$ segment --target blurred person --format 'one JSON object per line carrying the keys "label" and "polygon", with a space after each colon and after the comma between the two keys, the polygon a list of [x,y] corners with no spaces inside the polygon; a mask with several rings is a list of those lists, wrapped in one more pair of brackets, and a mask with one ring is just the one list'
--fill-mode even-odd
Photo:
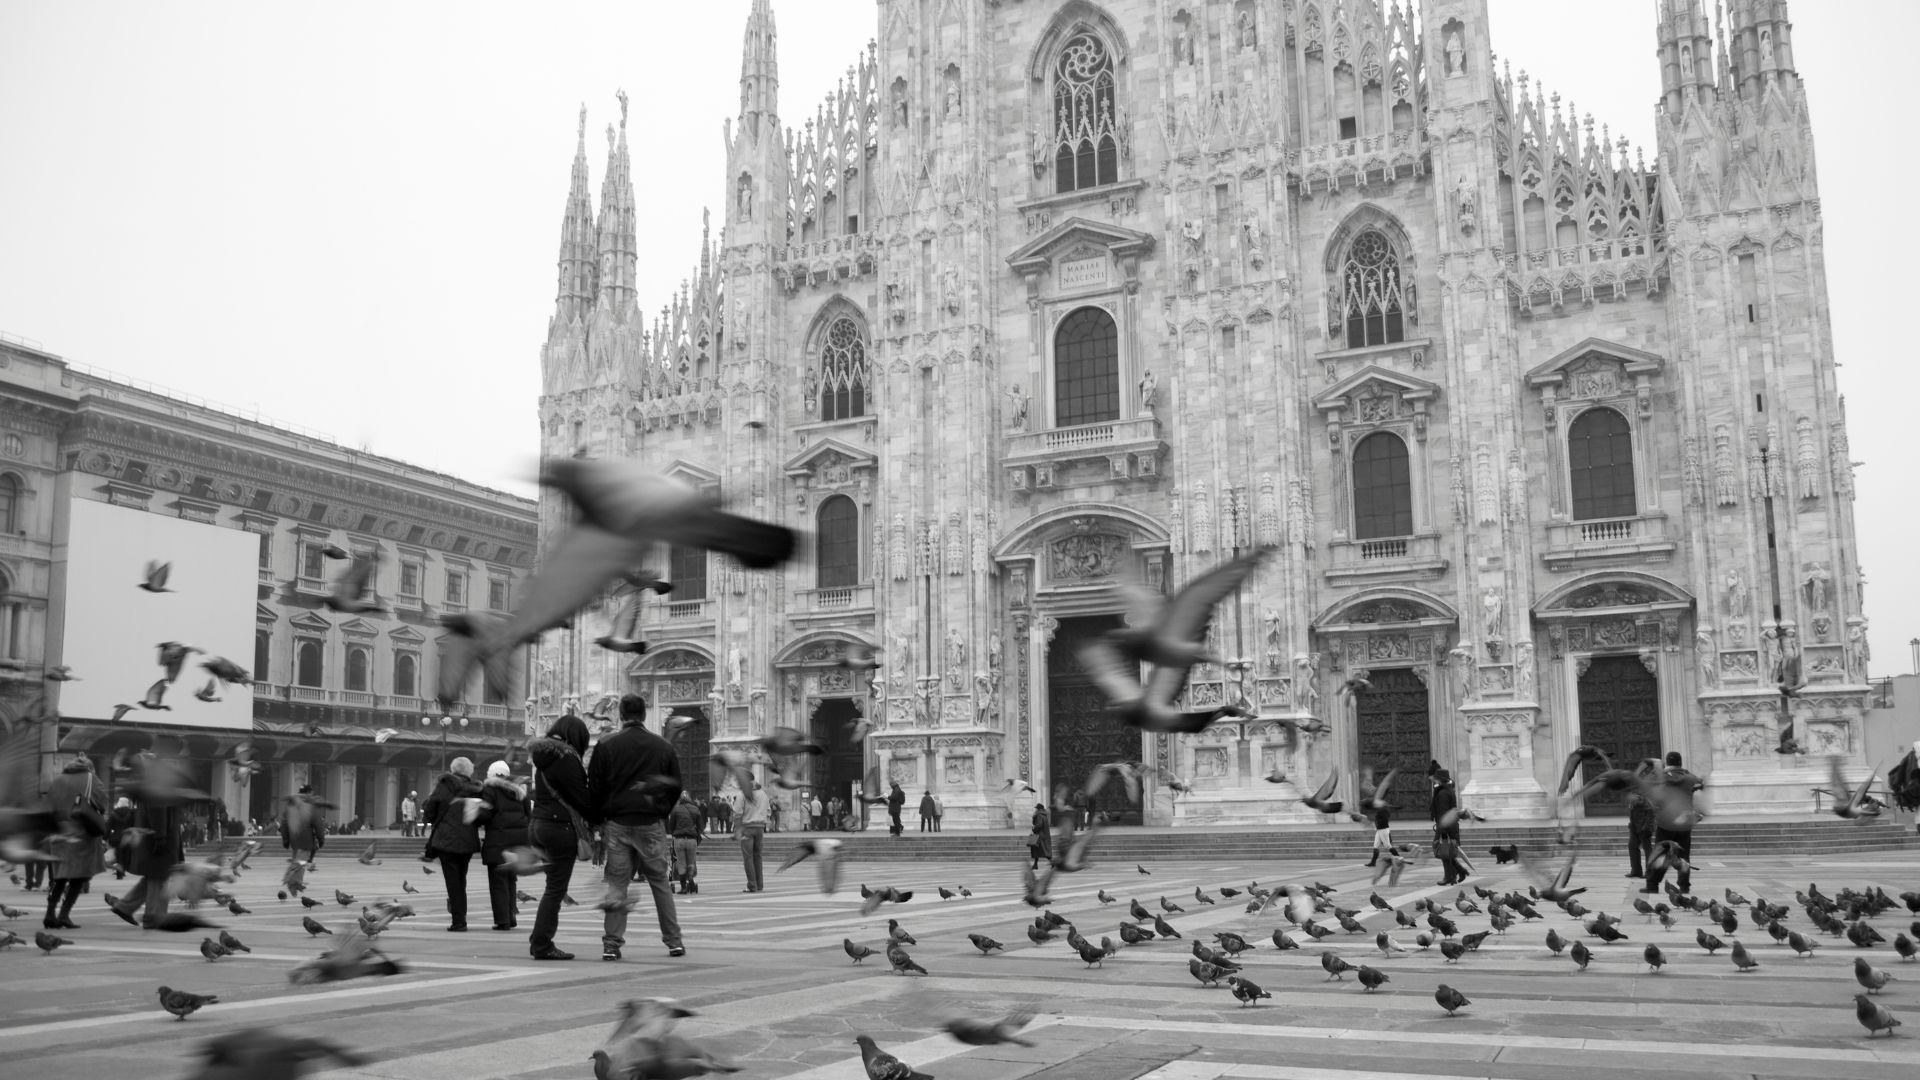
{"label": "blurred person", "polygon": [[[1691,836],[1696,819],[1694,797],[1704,786],[1704,781],[1683,767],[1682,754],[1670,751],[1665,757],[1666,768],[1655,781],[1669,789],[1671,801],[1664,808],[1657,808],[1653,842],[1656,846],[1669,843],[1674,844],[1676,886],[1682,893],[1691,892]],[[1665,871],[1649,869],[1642,892],[1650,894],[1659,892]]]}
{"label": "blurred person", "polygon": [[401,802],[400,815],[401,833],[403,837],[411,838],[417,836],[418,832],[419,807],[417,801],[417,792],[410,790]]}
{"label": "blurred person", "polygon": [[674,872],[682,894],[690,894],[699,892],[697,882],[698,867],[697,856],[698,848],[705,836],[704,817],[698,800],[689,792],[683,791],[678,802],[670,813],[667,824],[672,843]]}
{"label": "blurred person", "polygon": [[763,892],[763,839],[769,817],[770,799],[764,787],[755,779],[748,777],[742,790],[742,805],[737,825],[738,837],[745,871],[747,886],[743,891],[749,893]]}
{"label": "blurred person", "polygon": [[423,808],[423,817],[431,829],[427,851],[441,866],[447,892],[449,932],[465,932],[468,928],[467,875],[473,855],[482,849],[475,818],[469,818],[466,800],[478,800],[483,789],[472,778],[474,766],[469,758],[457,757],[450,763],[448,772],[441,776]]}
{"label": "blurred person", "polygon": [[48,865],[49,888],[47,909],[43,924],[46,929],[80,929],[69,916],[80,895],[89,890],[91,879],[105,869],[102,836],[105,831],[106,787],[97,776],[91,759],[82,753],[66,765],[49,783],[47,797],[59,829],[48,841],[49,851],[57,860]]}
{"label": "blurred person", "polygon": [[901,838],[903,833],[902,816],[906,795],[899,783],[895,780],[892,784],[886,801],[890,822],[889,830],[891,835],[896,838]]}

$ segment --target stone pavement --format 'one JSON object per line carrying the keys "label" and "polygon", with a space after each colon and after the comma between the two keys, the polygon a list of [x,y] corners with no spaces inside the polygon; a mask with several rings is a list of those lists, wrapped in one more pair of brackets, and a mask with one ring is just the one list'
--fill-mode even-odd
{"label": "stone pavement", "polygon": [[[0,955],[0,1074],[44,1080],[188,1077],[195,1045],[217,1033],[260,1024],[329,1037],[363,1052],[370,1064],[323,1076],[394,1080],[583,1078],[622,998],[671,995],[700,1014],[681,1030],[742,1067],[742,1080],[862,1080],[853,1036],[859,1032],[939,1080],[1295,1080],[1299,1078],[1716,1076],[1912,1078],[1920,1065],[1920,964],[1903,965],[1886,945],[1864,952],[1835,937],[1804,961],[1743,921],[1740,935],[1762,966],[1744,974],[1692,944],[1697,915],[1668,932],[1632,913],[1623,866],[1595,859],[1580,863],[1588,907],[1623,914],[1628,941],[1602,946],[1585,974],[1542,946],[1547,926],[1574,937],[1581,928],[1557,909],[1449,965],[1435,951],[1380,958],[1371,933],[1393,926],[1390,914],[1365,915],[1366,936],[1341,934],[1297,952],[1272,949],[1278,913],[1250,916],[1236,903],[1198,904],[1193,889],[1313,879],[1337,886],[1339,904],[1367,909],[1368,872],[1356,864],[1154,863],[1143,877],[1130,865],[1099,865],[1056,884],[1054,908],[1092,937],[1115,936],[1129,897],[1157,910],[1162,895],[1188,910],[1168,918],[1188,938],[1126,948],[1091,970],[1062,942],[1032,946],[1022,929],[1031,919],[1013,866],[927,863],[849,865],[840,895],[820,896],[810,864],[774,875],[786,838],[771,836],[767,892],[745,896],[735,846],[724,836],[706,843],[701,894],[679,899],[689,955],[667,958],[646,901],[633,915],[624,963],[598,960],[597,874],[577,875],[559,941],[581,957],[570,964],[529,961],[524,935],[489,932],[483,889],[473,889],[475,931],[446,934],[442,880],[409,861],[362,868],[341,840],[310,879],[322,923],[345,927],[357,911],[331,902],[336,886],[364,901],[397,894],[404,878],[425,892],[405,898],[421,912],[381,936],[382,947],[411,966],[405,976],[312,988],[290,987],[285,971],[323,946],[300,930],[301,907],[273,899],[280,857],[264,849],[234,889],[252,915],[215,917],[256,951],[210,964],[197,954],[199,938],[131,930],[101,909],[100,894],[123,886],[104,875],[77,909],[76,945],[46,957],[29,945]],[[1715,860],[1704,852],[1695,888],[1712,897],[1724,887],[1790,904],[1795,888],[1881,885],[1893,894],[1920,887],[1920,862],[1911,853]],[[1186,971],[1191,939],[1230,929],[1259,944],[1242,961],[1274,998],[1244,1009],[1223,989],[1202,989]],[[1851,960],[1858,953],[1899,976],[1880,999],[1907,1022],[1897,1037],[1868,1040],[1853,1016]],[[995,1015],[1023,1005],[1040,1013],[1028,1032],[1036,1047],[967,1048],[938,1032],[945,1017]],[[841,938],[881,946],[891,915],[920,939],[909,951],[932,975],[893,976],[881,956],[852,966]],[[1378,993],[1326,977],[1317,961],[1326,946],[1390,974]],[[223,998],[182,1023],[159,1011],[154,988],[162,983]],[[857,890],[859,882],[914,889],[912,901],[860,917]],[[41,896],[0,884],[0,899],[34,914],[0,924],[30,939],[45,905]],[[1401,907],[1438,891],[1431,867],[1381,895]],[[1432,1001],[1440,981],[1462,990],[1474,1003],[1450,1019]],[[1483,866],[1473,885],[1525,887],[1512,867]],[[982,957],[966,941],[970,930],[1007,942],[1008,953]],[[1645,942],[1659,942],[1672,962],[1657,975],[1639,961]],[[1876,921],[1889,940],[1915,917],[1901,909]],[[974,897],[942,902],[934,889],[968,885]],[[1463,933],[1486,928],[1485,916],[1461,916]],[[1103,909],[1093,894],[1104,887],[1121,901]],[[1797,907],[1789,925],[1808,929]]]}

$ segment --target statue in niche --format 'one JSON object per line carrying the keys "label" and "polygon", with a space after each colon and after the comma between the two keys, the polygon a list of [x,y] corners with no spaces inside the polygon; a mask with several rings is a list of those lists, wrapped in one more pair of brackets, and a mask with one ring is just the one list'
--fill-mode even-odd
{"label": "statue in niche", "polygon": [[1817,562],[1808,565],[1802,584],[1802,589],[1809,611],[1828,612],[1833,599],[1832,580],[1831,572],[1825,563]]}
{"label": "statue in niche", "polygon": [[738,217],[743,221],[749,221],[752,217],[752,205],[753,199],[752,180],[750,174],[742,173],[738,180],[736,191],[736,205]]}
{"label": "statue in niche", "polygon": [[1198,218],[1190,218],[1183,221],[1181,228],[1186,254],[1189,258],[1199,258],[1204,252],[1204,223]]}
{"label": "statue in niche", "polygon": [[1711,629],[1703,628],[1696,630],[1694,647],[1696,667],[1707,686],[1716,688],[1719,684],[1719,673],[1717,661],[1717,651]]}
{"label": "statue in niche", "polygon": [[1476,660],[1473,643],[1463,640],[1448,652],[1448,662],[1454,673],[1457,683],[1460,701],[1473,701],[1477,695]]}
{"label": "statue in niche", "polygon": [[946,84],[944,116],[951,119],[958,119],[960,115],[961,93],[958,78],[950,76]]}
{"label": "statue in niche", "polygon": [[1866,625],[1862,622],[1855,622],[1848,630],[1847,637],[1846,660],[1847,671],[1853,682],[1865,682],[1868,677],[1870,654]]}
{"label": "statue in niche", "polygon": [[1725,596],[1729,615],[1737,617],[1745,615],[1748,610],[1749,593],[1743,575],[1738,569],[1734,568],[1729,570],[1725,580]]}
{"label": "statue in niche", "polygon": [[893,122],[896,127],[906,127],[909,119],[909,106],[904,85],[896,85],[894,92],[894,97],[892,110]]}
{"label": "statue in niche", "polygon": [[989,670],[995,672],[1000,670],[1002,663],[1002,639],[1000,631],[996,630],[989,633],[987,648],[987,657]]}
{"label": "statue in niche", "polygon": [[1194,44],[1187,25],[1184,21],[1179,23],[1175,38],[1175,60],[1177,64],[1192,64],[1194,60]]}
{"label": "statue in niche", "polygon": [[1254,49],[1257,45],[1257,40],[1254,15],[1250,9],[1243,9],[1239,15],[1239,44],[1242,49]]}
{"label": "statue in niche", "polygon": [[1448,33],[1445,44],[1446,73],[1448,77],[1457,77],[1465,74],[1465,51],[1461,34],[1457,29]]}
{"label": "statue in niche", "polygon": [[942,299],[944,308],[950,313],[957,314],[961,307],[961,275],[957,267],[948,266],[942,273]]}
{"label": "statue in niche", "polygon": [[976,685],[976,723],[981,726],[991,726],[998,721],[998,708],[997,680],[987,672],[976,672],[974,677]]}
{"label": "statue in niche", "polygon": [[1157,377],[1150,368],[1145,373],[1139,383],[1140,409],[1142,413],[1150,415],[1154,414],[1157,401],[1158,384]]}
{"label": "statue in niche", "polygon": [[1483,617],[1483,636],[1490,641],[1503,639],[1504,596],[1498,588],[1488,588],[1483,593],[1482,601]]}
{"label": "statue in niche", "polygon": [[1534,646],[1529,642],[1522,642],[1514,647],[1514,684],[1517,695],[1523,700],[1532,700],[1535,690],[1535,663]]}
{"label": "statue in niche", "polygon": [[1295,699],[1301,709],[1310,714],[1317,715],[1320,702],[1320,694],[1317,686],[1318,670],[1321,658],[1318,652],[1300,654],[1295,659],[1296,676],[1295,681]]}
{"label": "statue in niche", "polygon": [[1030,404],[1030,400],[1024,385],[1016,382],[1006,390],[1009,401],[1009,427],[1015,432],[1024,432],[1027,428]]}
{"label": "statue in niche", "polygon": [[1760,41],[1762,60],[1763,64],[1771,64],[1774,60],[1774,42],[1771,29],[1763,27],[1760,31]]}
{"label": "statue in niche", "polygon": [[743,651],[736,645],[729,649],[727,660],[728,664],[729,686],[734,687],[744,686],[744,658]]}
{"label": "statue in niche", "polygon": [[1242,217],[1242,230],[1246,246],[1252,266],[1257,269],[1262,266],[1265,258],[1264,233],[1258,213],[1250,209]]}
{"label": "statue in niche", "polygon": [[949,629],[947,641],[947,661],[950,672],[959,672],[966,666],[967,652],[967,645],[962,631],[957,626]]}
{"label": "statue in niche", "polygon": [[1270,651],[1279,650],[1282,646],[1282,617],[1279,611],[1268,607],[1263,614],[1265,648]]}
{"label": "statue in niche", "polygon": [[1454,197],[1459,229],[1462,234],[1471,234],[1476,228],[1478,221],[1477,195],[1469,178],[1463,173],[1456,183]]}

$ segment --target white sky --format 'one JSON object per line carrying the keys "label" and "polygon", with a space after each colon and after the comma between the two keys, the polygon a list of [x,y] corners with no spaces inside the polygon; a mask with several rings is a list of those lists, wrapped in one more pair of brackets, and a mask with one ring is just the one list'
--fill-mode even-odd
{"label": "white sky", "polygon": [[[657,310],[696,262],[701,208],[723,199],[721,122],[738,108],[739,47],[749,0],[503,3],[444,0],[335,0],[329,4],[8,0],[0,8],[0,328],[70,360],[326,432],[344,442],[491,485],[523,491],[537,450],[538,353],[552,306],[558,235],[581,101],[589,105],[589,153],[596,200],[617,88],[631,95],[642,309]],[[1887,122],[1913,111],[1907,51],[1920,37],[1920,4],[1910,0],[1797,0],[1793,44],[1814,108],[1834,330],[1859,474],[1858,519],[1878,675],[1909,670],[1908,639],[1920,636],[1920,562],[1901,550],[1916,512],[1900,509],[1904,426],[1919,384],[1891,317],[1911,302],[1892,253],[1916,249],[1912,202],[1903,192],[1920,164]],[[1489,0],[1496,52],[1649,151],[1657,86],[1654,1]],[[783,117],[797,125],[877,32],[876,6],[863,0],[776,0]]]}

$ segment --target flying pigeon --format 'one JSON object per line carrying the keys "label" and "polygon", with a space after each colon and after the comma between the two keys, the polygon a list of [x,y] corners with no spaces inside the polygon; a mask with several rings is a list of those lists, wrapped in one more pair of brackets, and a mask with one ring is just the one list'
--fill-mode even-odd
{"label": "flying pigeon", "polygon": [[1302,797],[1301,802],[1311,809],[1324,814],[1339,814],[1345,805],[1341,802],[1332,799],[1337,787],[1339,776],[1337,771],[1330,773],[1318,790],[1312,795]]}
{"label": "flying pigeon", "polygon": [[169,685],[168,680],[163,678],[153,683],[139,703],[140,707],[149,710],[171,711],[172,707],[164,703],[164,697]]}
{"label": "flying pigeon", "polygon": [[171,571],[171,563],[150,560],[146,563],[142,581],[138,584],[140,588],[151,593],[164,593],[174,591],[167,587]]}
{"label": "flying pigeon", "polygon": [[201,1050],[205,1065],[189,1080],[279,1080],[303,1076],[308,1062],[331,1060],[349,1068],[364,1065],[364,1059],[335,1044],[314,1038],[290,1036],[266,1029],[243,1029],[222,1035],[203,1044]]}
{"label": "flying pigeon", "polygon": [[964,1018],[958,1018],[948,1021],[943,1028],[957,1040],[968,1045],[983,1046],[1010,1044],[1032,1048],[1037,1044],[1018,1038],[1015,1033],[1031,1021],[1034,1014],[1030,1011],[1019,1009],[1000,1021],[981,1021]]}
{"label": "flying pigeon", "polygon": [[219,1003],[217,995],[204,995],[175,990],[165,985],[158,987],[158,994],[161,1007],[181,1021],[207,1004]]}
{"label": "flying pigeon", "polygon": [[372,548],[361,554],[355,555],[347,569],[337,577],[324,601],[328,609],[345,614],[381,613],[385,611],[373,590],[375,577],[381,557],[379,548]]}

